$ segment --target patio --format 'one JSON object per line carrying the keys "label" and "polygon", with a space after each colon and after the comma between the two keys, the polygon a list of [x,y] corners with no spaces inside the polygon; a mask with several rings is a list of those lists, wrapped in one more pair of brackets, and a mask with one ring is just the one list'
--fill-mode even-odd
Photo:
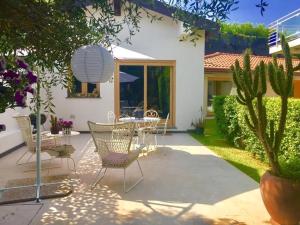
{"label": "patio", "polygon": [[[139,157],[144,174],[144,181],[127,194],[122,193],[122,170],[110,170],[100,185],[91,192],[90,185],[95,177],[99,164],[98,156],[94,151],[94,146],[89,134],[82,134],[71,139],[76,149],[74,157],[77,163],[77,176],[72,176],[75,186],[74,193],[67,197],[63,198],[42,201],[42,205],[32,204],[17,204],[9,206],[0,206],[0,224],[106,224],[154,224],[158,225],[179,224],[245,224],[249,225],[268,224],[269,217],[263,205],[259,191],[258,184],[204,147],[187,134],[173,134],[162,137],[160,136],[158,140],[159,145],[157,150],[151,152],[146,156]],[[34,176],[34,172],[28,172],[24,173],[24,169],[15,166],[15,162],[25,149],[23,148],[5,157],[0,160],[0,176],[1,184],[5,183],[7,178],[12,179]],[[135,162],[128,170],[128,182],[134,182],[139,175]],[[65,163],[63,168],[51,169],[50,175],[64,174],[69,172]],[[48,171],[46,170],[42,173],[47,175]]]}

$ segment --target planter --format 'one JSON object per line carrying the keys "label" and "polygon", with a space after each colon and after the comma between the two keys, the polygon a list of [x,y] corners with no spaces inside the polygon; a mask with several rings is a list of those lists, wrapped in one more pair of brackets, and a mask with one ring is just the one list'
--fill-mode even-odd
{"label": "planter", "polygon": [[62,128],[62,131],[64,135],[70,135],[71,133],[71,128]]}
{"label": "planter", "polygon": [[50,130],[51,134],[58,134],[59,132],[59,128],[57,127],[51,127]]}
{"label": "planter", "polygon": [[300,183],[290,180],[274,176],[268,172],[266,172],[261,179],[260,184],[260,188],[263,201],[267,210],[272,218],[273,224],[288,225],[300,225]]}

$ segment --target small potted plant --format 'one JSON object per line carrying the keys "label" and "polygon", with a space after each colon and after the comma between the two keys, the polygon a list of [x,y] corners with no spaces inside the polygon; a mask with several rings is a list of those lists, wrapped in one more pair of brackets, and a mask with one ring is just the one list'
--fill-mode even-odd
{"label": "small potted plant", "polygon": [[51,119],[50,120],[51,126],[50,130],[51,134],[58,134],[60,129],[60,125],[59,125],[57,117],[53,115],[51,115]]}
{"label": "small potted plant", "polygon": [[71,130],[73,126],[73,122],[69,120],[67,120],[59,119],[59,124],[62,129],[64,135],[69,135],[71,134]]}
{"label": "small potted plant", "polygon": [[201,114],[200,118],[194,121],[192,121],[191,126],[195,128],[195,133],[200,134],[200,135],[204,134],[204,128],[205,120],[204,122],[202,107],[201,108]]}

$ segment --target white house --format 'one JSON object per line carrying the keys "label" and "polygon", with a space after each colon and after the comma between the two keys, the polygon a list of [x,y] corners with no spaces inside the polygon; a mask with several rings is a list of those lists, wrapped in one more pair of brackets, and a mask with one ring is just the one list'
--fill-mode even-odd
{"label": "white house", "polygon": [[[152,22],[144,12],[140,22],[140,31],[133,36],[130,45],[125,41],[129,34],[125,26],[118,37],[122,41],[119,46],[113,46],[112,51],[115,58],[115,70],[113,79],[109,82],[100,84],[87,84],[74,81],[72,92],[68,93],[67,89],[61,89],[61,87],[53,87],[55,110],[58,118],[70,119],[74,120],[74,130],[87,131],[87,120],[102,122],[107,121],[107,111],[113,111],[118,117],[122,114],[129,114],[138,107],[144,110],[152,108],[157,110],[163,119],[170,115],[169,127],[173,130],[184,131],[191,128],[191,122],[201,117],[201,110],[204,100],[204,59],[205,37],[209,32],[217,32],[218,26],[214,23],[205,19],[199,20],[197,24],[201,37],[196,44],[189,41],[179,41],[184,34],[183,23],[172,18],[173,9],[166,6],[156,0],[154,4],[140,3],[142,7],[152,13],[157,15],[163,19]],[[7,125],[8,131],[0,133],[0,144],[9,132],[16,146],[22,142],[15,123],[11,118],[11,110],[0,116],[0,122]],[[12,147],[0,145],[0,152]],[[122,17],[116,16],[117,19]]]}

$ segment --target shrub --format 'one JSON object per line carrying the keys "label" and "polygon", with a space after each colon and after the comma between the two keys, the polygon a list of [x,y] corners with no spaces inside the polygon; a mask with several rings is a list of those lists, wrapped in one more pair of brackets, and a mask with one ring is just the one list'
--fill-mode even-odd
{"label": "shrub", "polygon": [[221,134],[222,133],[227,139],[228,134],[227,129],[227,119],[225,115],[224,108],[224,104],[226,96],[217,96],[213,98],[213,108],[216,121],[218,127]]}
{"label": "shrub", "polygon": [[240,128],[238,123],[237,110],[238,105],[236,101],[234,96],[215,96],[213,102],[213,106],[215,117],[218,127],[220,131],[228,141],[238,147],[242,147],[241,135]]}
{"label": "shrub", "polygon": [[[267,161],[267,157],[263,148],[260,142],[247,125],[244,118],[246,113],[246,108],[238,104],[234,96],[228,96],[226,97],[222,96],[220,97],[215,97],[213,103],[217,124],[220,130],[226,139],[237,146],[242,147],[253,154],[257,158],[263,161]],[[300,173],[300,100],[296,99],[290,98],[288,104],[288,110],[286,127],[280,151],[280,160],[282,163],[282,174],[287,177],[299,177]],[[280,99],[278,98],[265,97],[264,100],[266,104],[266,109],[268,118],[274,121],[276,126],[278,126],[278,122],[280,110]]]}

